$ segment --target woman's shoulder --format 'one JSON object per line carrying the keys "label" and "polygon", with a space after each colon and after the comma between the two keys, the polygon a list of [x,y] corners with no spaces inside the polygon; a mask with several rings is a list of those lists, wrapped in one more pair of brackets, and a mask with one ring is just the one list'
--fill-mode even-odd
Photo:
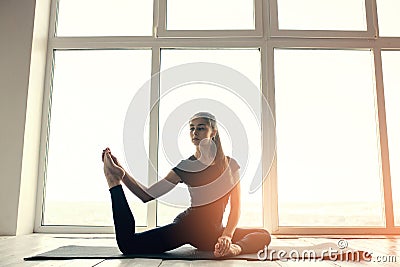
{"label": "woman's shoulder", "polygon": [[234,171],[240,168],[240,166],[237,161],[233,158],[229,156],[226,156],[228,160],[230,166],[233,171]]}
{"label": "woman's shoulder", "polygon": [[175,171],[187,172],[189,173],[198,172],[204,169],[206,165],[205,165],[198,160],[197,159],[194,155],[191,155],[191,156],[185,159],[183,159],[172,169]]}
{"label": "woman's shoulder", "polygon": [[191,156],[186,159],[189,160],[193,160],[191,161],[196,160],[198,159],[193,155],[191,155]]}
{"label": "woman's shoulder", "polygon": [[226,156],[229,161],[238,162],[235,160],[236,159],[230,156],[226,155]]}

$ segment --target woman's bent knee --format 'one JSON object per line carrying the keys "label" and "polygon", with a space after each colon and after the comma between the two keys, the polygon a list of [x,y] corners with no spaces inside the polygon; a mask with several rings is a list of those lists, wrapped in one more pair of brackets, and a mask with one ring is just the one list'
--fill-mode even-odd
{"label": "woman's bent knee", "polygon": [[267,230],[263,229],[259,229],[259,232],[263,234],[264,244],[266,246],[268,246],[271,242],[271,236],[269,232]]}
{"label": "woman's bent knee", "polygon": [[137,246],[135,244],[136,242],[132,239],[134,238],[117,238],[117,243],[118,247],[121,252],[122,253],[126,255],[128,254],[132,254],[139,253]]}
{"label": "woman's bent knee", "polygon": [[129,254],[133,254],[132,249],[131,245],[130,247],[126,242],[117,242],[118,246],[118,247],[121,252],[122,253],[126,255]]}

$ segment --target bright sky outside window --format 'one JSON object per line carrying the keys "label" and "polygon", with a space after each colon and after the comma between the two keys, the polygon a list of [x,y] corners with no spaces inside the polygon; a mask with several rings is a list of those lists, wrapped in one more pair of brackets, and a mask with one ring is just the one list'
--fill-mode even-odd
{"label": "bright sky outside window", "polygon": [[60,0],[58,10],[57,36],[151,36],[153,24],[153,1],[133,0],[86,0],[82,1],[78,0]]}
{"label": "bright sky outside window", "polygon": [[378,23],[379,25],[379,35],[386,37],[400,37],[400,27],[397,25],[400,25],[400,18],[398,15],[400,8],[400,1],[396,0],[377,0]]}
{"label": "bright sky outside window", "polygon": [[379,169],[377,127],[376,122],[372,56],[371,51],[331,50],[303,50],[275,49],[276,105],[277,147],[279,222],[279,226],[383,226],[381,182]]}
{"label": "bright sky outside window", "polygon": [[281,0],[277,0],[278,8],[279,29],[284,30],[344,30],[365,31],[367,30],[365,9],[365,0]]}
{"label": "bright sky outside window", "polygon": [[[237,115],[242,115],[241,122],[252,135],[247,138],[251,141],[248,145],[251,150],[249,162],[253,163],[258,161],[256,158],[251,158],[251,156],[257,157],[260,152],[261,144],[261,139],[260,132],[250,123],[245,122],[253,121],[247,112],[246,108],[241,99],[215,85],[195,83],[183,86],[160,100],[160,132],[159,136],[161,137],[165,121],[170,113],[177,107],[188,101],[199,98],[210,98],[220,102],[233,109]],[[161,69],[165,70],[174,66],[181,64],[193,62],[209,62],[222,64],[240,72],[245,75],[259,88],[260,82],[260,53],[258,49],[250,49],[192,50],[188,49],[178,50],[172,50],[164,49],[161,54]],[[252,178],[249,175],[242,178],[242,203],[243,207],[240,220],[239,225],[248,227],[255,226],[262,227],[262,192],[261,188],[254,193],[249,193],[249,186]],[[184,210],[159,203],[158,208],[157,222],[159,226],[171,222],[178,212]],[[185,159],[194,153],[195,149],[189,138],[188,126],[179,133],[179,148]],[[232,142],[228,133],[221,126],[221,138],[223,142],[224,152],[228,155],[232,155]],[[159,171],[166,174],[172,167],[165,157],[160,142],[159,151]],[[242,175],[245,168],[244,163],[238,162],[243,165],[241,167]],[[227,208],[225,215],[229,214],[229,209]]]}
{"label": "bright sky outside window", "polygon": [[[150,78],[151,50],[91,50],[89,51],[55,51],[55,57],[52,102],[45,201],[44,225],[112,225],[110,199],[101,159],[102,150],[108,146],[124,165],[123,134],[123,127],[126,110],[137,89],[143,83]],[[147,206],[131,194],[127,194],[130,202],[137,214],[137,225],[146,225]],[[142,164],[147,175],[147,160],[145,157]]]}
{"label": "bright sky outside window", "polygon": [[389,147],[390,165],[392,185],[392,190],[394,210],[395,220],[395,225],[400,226],[400,170],[398,162],[400,162],[400,123],[399,125],[400,117],[400,107],[399,103],[400,97],[400,79],[399,75],[400,63],[400,51],[382,51],[383,75],[384,81],[385,103],[386,115]]}
{"label": "bright sky outside window", "polygon": [[254,12],[254,1],[250,0],[204,0],[200,1],[194,0],[167,0],[167,30],[248,30],[255,29]]}

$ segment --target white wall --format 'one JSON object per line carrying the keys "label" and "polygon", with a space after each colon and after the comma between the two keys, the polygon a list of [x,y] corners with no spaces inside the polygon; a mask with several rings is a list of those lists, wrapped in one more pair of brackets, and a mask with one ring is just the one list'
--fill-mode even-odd
{"label": "white wall", "polygon": [[[35,210],[40,126],[45,58],[47,41],[48,12],[49,0],[43,1],[38,1],[37,15],[35,20],[35,0],[0,0],[0,121],[1,125],[0,136],[0,145],[1,149],[0,164],[0,235],[12,235],[29,233],[33,232]],[[34,22],[37,29],[33,36]]]}

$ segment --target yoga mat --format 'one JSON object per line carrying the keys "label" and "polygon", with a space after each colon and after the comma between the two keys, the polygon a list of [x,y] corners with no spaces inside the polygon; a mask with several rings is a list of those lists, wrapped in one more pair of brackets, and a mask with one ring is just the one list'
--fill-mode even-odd
{"label": "yoga mat", "polygon": [[[217,260],[232,259],[254,261],[266,260],[299,259],[306,259],[313,258],[327,260],[340,260],[340,255],[351,254],[347,259],[352,260],[359,259],[364,261],[368,253],[347,248],[343,250],[338,249],[336,243],[325,243],[311,246],[270,246],[260,254],[261,260],[257,253],[251,254],[244,254],[228,257],[215,257],[211,251],[202,251],[190,246],[183,246],[167,252],[155,254],[135,254],[125,255],[121,253],[117,247],[93,246],[77,246],[73,245],[60,247],[56,249],[23,259],[27,261],[40,260],[54,260],[77,259],[112,259],[135,258],[145,258],[171,260]],[[332,255],[337,258],[329,258],[327,253],[323,255],[322,251],[328,251],[330,248],[339,251]],[[306,253],[311,251],[315,252],[311,257],[309,253]],[[264,253],[266,250],[267,254]],[[281,251],[279,255],[277,254]]]}

